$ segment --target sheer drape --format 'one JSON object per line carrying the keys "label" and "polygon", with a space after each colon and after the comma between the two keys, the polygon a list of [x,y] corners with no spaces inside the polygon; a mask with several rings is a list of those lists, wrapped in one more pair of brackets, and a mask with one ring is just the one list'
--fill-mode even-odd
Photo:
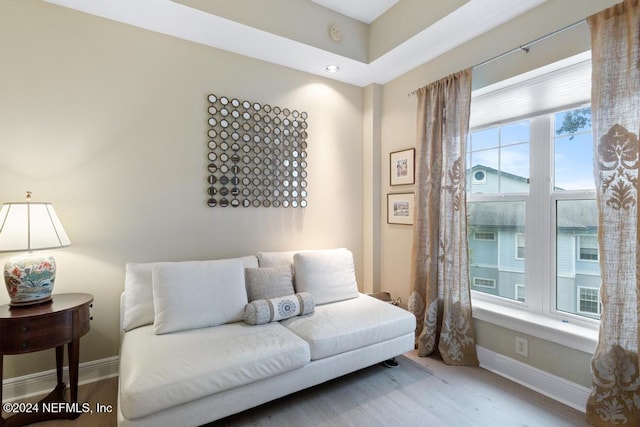
{"label": "sheer drape", "polygon": [[420,357],[431,354],[437,347],[445,363],[457,365],[478,365],[472,321],[468,269],[466,199],[465,188],[465,156],[471,96],[471,70],[467,69],[417,90],[418,105],[417,122],[416,172],[417,176],[416,185],[412,258],[412,292],[409,302],[409,308],[417,317],[416,337]]}
{"label": "sheer drape", "polygon": [[640,426],[640,384],[638,350],[638,321],[640,310],[638,302],[638,261],[637,257],[638,237],[638,133],[640,127],[640,8],[636,0],[621,3],[588,18],[591,33],[592,53],[592,126],[594,138],[594,162],[599,222],[599,242],[602,283],[601,288],[602,311],[598,344],[592,362],[593,387],[587,405],[587,418],[590,423],[597,426],[619,425]]}

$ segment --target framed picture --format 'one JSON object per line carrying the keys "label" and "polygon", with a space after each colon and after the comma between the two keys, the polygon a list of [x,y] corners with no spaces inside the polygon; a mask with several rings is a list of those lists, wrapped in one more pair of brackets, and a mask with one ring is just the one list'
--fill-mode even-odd
{"label": "framed picture", "polygon": [[388,212],[387,223],[392,224],[400,224],[411,225],[413,224],[414,208],[414,193],[395,193],[387,195],[387,202]]}
{"label": "framed picture", "polygon": [[390,153],[390,186],[398,185],[415,184],[415,178],[414,163],[415,157],[415,148]]}

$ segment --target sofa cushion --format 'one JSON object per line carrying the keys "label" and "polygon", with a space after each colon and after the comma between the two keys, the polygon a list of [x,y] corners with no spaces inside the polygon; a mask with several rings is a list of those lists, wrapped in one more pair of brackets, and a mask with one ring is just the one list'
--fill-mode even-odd
{"label": "sofa cushion", "polygon": [[294,289],[292,279],[292,274],[291,267],[286,265],[283,265],[275,267],[255,268],[245,268],[245,278],[247,291],[248,301],[261,300],[286,296],[294,294]]}
{"label": "sofa cushion", "polygon": [[213,326],[242,320],[244,307],[248,303],[244,279],[244,269],[241,261],[237,259],[229,260],[199,261],[190,261],[160,264],[153,268],[153,292],[155,316],[154,321],[154,332],[160,334],[189,329]]}
{"label": "sofa cushion", "polygon": [[345,249],[329,250],[299,252],[294,255],[294,272],[296,279],[295,288],[297,292],[308,292],[312,294],[317,305],[358,297],[358,291],[352,253]]}
{"label": "sofa cushion", "polygon": [[378,343],[414,332],[416,323],[415,316],[401,308],[362,294],[357,298],[316,306],[313,316],[294,317],[279,322],[309,343],[312,360],[321,359]]}
{"label": "sofa cushion", "polygon": [[294,316],[311,314],[314,310],[315,306],[311,293],[300,293],[277,298],[254,300],[245,306],[244,315],[244,322],[254,325],[283,320]]}
{"label": "sofa cushion", "polygon": [[[160,262],[151,262],[149,263],[127,263],[125,273],[123,322],[122,326],[123,330],[128,331],[140,326],[152,324],[155,316],[153,304],[152,271],[155,266],[164,263]],[[238,257],[246,268],[254,268],[258,267],[258,262],[255,256]]]}
{"label": "sofa cushion", "polygon": [[309,348],[307,343],[277,322],[256,326],[240,322],[208,328],[188,330],[167,335],[155,335],[152,326],[141,327],[126,333],[123,338],[120,359],[120,408],[124,417],[131,420],[226,390],[278,375],[301,367],[309,362]]}

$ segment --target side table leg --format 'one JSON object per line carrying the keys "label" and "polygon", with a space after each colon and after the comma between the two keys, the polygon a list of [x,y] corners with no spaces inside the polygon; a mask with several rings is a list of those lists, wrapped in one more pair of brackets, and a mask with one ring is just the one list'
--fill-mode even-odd
{"label": "side table leg", "polygon": [[62,345],[55,348],[56,364],[57,387],[64,386],[63,379],[63,358],[64,346]]}
{"label": "side table leg", "polygon": [[[0,405],[2,402],[2,398],[3,378],[3,354],[0,353]],[[2,415],[2,411],[0,408],[0,425],[4,424],[4,419]]]}
{"label": "side table leg", "polygon": [[78,401],[78,385],[79,363],[79,339],[76,339],[69,343],[68,344],[69,371],[70,393],[71,391],[70,400],[73,403]]}

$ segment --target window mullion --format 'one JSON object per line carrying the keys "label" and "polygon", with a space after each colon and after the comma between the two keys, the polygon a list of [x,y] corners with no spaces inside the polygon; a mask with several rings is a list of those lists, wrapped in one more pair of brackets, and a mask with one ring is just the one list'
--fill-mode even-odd
{"label": "window mullion", "polygon": [[550,269],[550,258],[546,255],[551,253],[550,218],[550,195],[552,178],[551,173],[551,151],[550,146],[551,124],[550,116],[546,115],[533,118],[530,122],[531,129],[530,160],[530,192],[526,210],[526,298],[526,305],[533,311],[543,313],[549,310],[550,287],[549,282],[551,276]]}

